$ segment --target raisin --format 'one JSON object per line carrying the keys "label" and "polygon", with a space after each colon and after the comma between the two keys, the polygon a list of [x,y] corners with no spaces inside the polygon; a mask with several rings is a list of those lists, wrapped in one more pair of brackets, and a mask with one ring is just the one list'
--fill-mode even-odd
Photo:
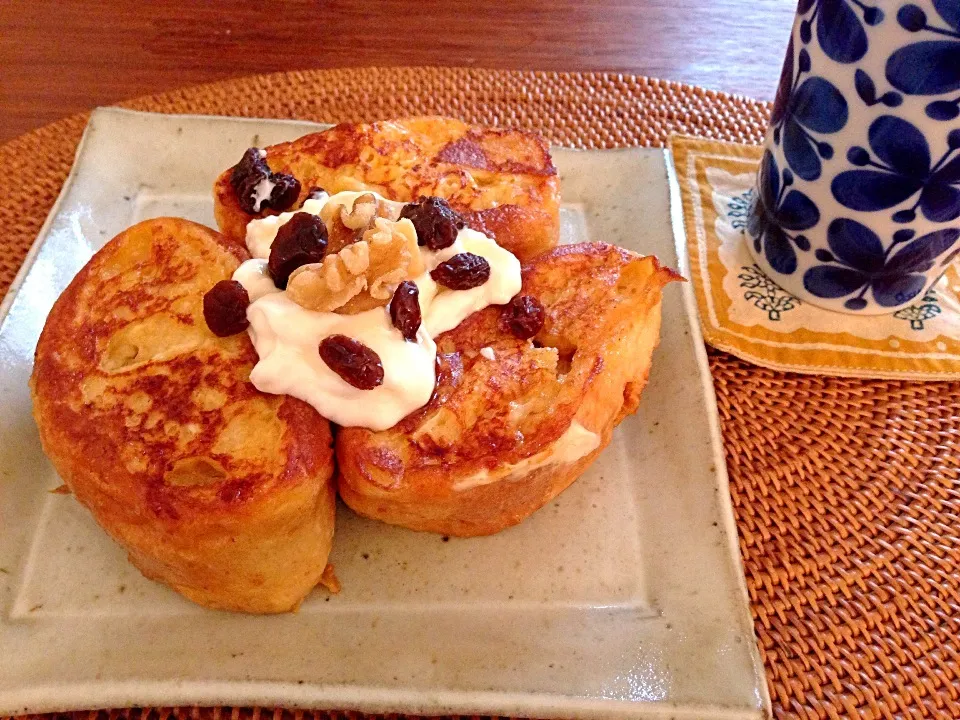
{"label": "raisin", "polygon": [[294,176],[282,173],[271,173],[269,179],[274,184],[269,197],[261,203],[261,209],[270,208],[281,211],[291,208],[296,202],[301,190],[301,184]]}
{"label": "raisin", "polygon": [[[242,209],[249,214],[254,214],[270,208],[280,211],[288,209],[296,202],[301,189],[300,182],[294,177],[288,174],[271,172],[260,150],[254,147],[246,150],[240,162],[232,169],[230,181]],[[269,182],[271,186],[269,195],[265,198],[259,197],[258,188],[263,181]]]}
{"label": "raisin", "polygon": [[270,171],[260,150],[254,146],[245,151],[240,162],[232,169],[231,176],[231,183],[235,190],[239,191],[240,184],[247,182],[251,177],[255,177],[259,180],[261,177],[269,175]]}
{"label": "raisin", "polygon": [[327,228],[320,217],[309,213],[297,212],[283,225],[278,230],[271,247],[268,263],[268,269],[278,288],[285,289],[291,273],[303,265],[322,262],[328,243]]}
{"label": "raisin", "polygon": [[439,284],[452,290],[465,290],[480,286],[490,278],[490,266],[485,258],[471,253],[461,253],[454,256],[431,271],[431,277]]}
{"label": "raisin", "polygon": [[394,327],[398,329],[406,340],[414,341],[422,321],[421,311],[418,300],[419,291],[417,285],[411,281],[404,281],[397,287],[390,304],[390,314]]}
{"label": "raisin", "polygon": [[503,309],[501,317],[503,326],[516,337],[523,339],[533,338],[542,328],[545,320],[544,306],[535,297],[528,295],[520,295],[513,298]]}
{"label": "raisin", "polygon": [[421,199],[418,203],[408,204],[402,209],[400,217],[410,219],[416,230],[419,245],[425,245],[430,249],[435,251],[446,248],[453,244],[456,240],[458,231],[467,225],[462,217],[450,207],[446,200],[438,197],[429,197]]}
{"label": "raisin", "polygon": [[258,210],[255,199],[258,184],[263,181],[266,176],[256,174],[252,174],[244,177],[234,185],[237,195],[238,203],[243,211],[249,214],[255,214]]}
{"label": "raisin", "polygon": [[246,317],[246,310],[250,303],[249,296],[242,284],[233,280],[223,280],[214,285],[203,297],[203,315],[208,326],[213,333],[221,338],[239,333],[246,329],[249,324]]}
{"label": "raisin", "polygon": [[320,343],[319,352],[321,358],[339,377],[352,386],[362,390],[371,390],[383,383],[384,371],[380,358],[372,349],[353,339],[343,335],[333,335],[326,338]]}
{"label": "raisin", "polygon": [[236,193],[239,205],[246,212],[252,214],[258,211],[256,200],[256,190],[258,183],[270,177],[270,170],[260,150],[254,146],[246,150],[241,160],[233,169],[231,173],[231,183]]}

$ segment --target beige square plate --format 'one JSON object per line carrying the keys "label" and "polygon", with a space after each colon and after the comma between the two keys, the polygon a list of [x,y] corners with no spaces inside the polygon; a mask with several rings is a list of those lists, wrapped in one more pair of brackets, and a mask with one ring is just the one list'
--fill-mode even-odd
{"label": "beige square plate", "polygon": [[[344,587],[337,597],[316,591],[297,614],[259,618],[204,610],[142,577],[72,497],[48,493],[61,483],[41,451],[27,389],[35,343],[53,301],[97,248],[128,225],[146,217],[173,213],[213,225],[210,184],[249,147],[292,139],[318,127],[298,122],[148,114],[108,109],[94,112],[63,191],[0,312],[0,610],[0,713],[153,705],[235,704],[434,714],[463,713],[586,718],[761,718],[769,716],[769,701],[754,639],[737,545],[711,382],[689,286],[675,285],[666,290],[662,341],[639,413],[623,422],[603,456],[570,490],[518,527],[488,538],[449,541],[364,520],[341,508],[332,558]],[[562,176],[564,241],[603,239],[683,265],[675,250],[666,154],[658,150],[587,152],[557,149],[554,156]]]}

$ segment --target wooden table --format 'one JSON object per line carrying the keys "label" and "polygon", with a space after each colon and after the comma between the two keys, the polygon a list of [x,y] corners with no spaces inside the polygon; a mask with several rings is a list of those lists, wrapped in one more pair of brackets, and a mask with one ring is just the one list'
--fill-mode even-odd
{"label": "wooden table", "polygon": [[140,95],[247,74],[319,67],[386,65],[453,65],[516,69],[625,71],[692,83],[763,99],[772,99],[796,3],[789,0],[428,0],[419,3],[397,0],[131,0],[0,0],[0,106],[4,113],[0,142],[71,113]]}

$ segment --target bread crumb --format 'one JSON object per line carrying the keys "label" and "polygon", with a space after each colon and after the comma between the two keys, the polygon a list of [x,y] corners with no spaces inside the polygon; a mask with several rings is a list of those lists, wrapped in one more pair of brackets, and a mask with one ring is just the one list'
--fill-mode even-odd
{"label": "bread crumb", "polygon": [[333,564],[328,563],[325,568],[319,581],[319,585],[323,586],[332,594],[338,594],[341,590],[341,584],[335,574],[335,570]]}

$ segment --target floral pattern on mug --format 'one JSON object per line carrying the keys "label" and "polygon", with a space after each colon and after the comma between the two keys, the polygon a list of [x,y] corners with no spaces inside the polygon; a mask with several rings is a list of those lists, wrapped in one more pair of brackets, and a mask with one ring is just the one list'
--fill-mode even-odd
{"label": "floral pattern on mug", "polygon": [[948,136],[948,150],[936,163],[932,162],[929,144],[921,131],[908,121],[898,117],[885,115],[876,119],[869,128],[868,141],[876,159],[864,148],[855,145],[847,152],[847,161],[862,169],[848,170],[837,174],[831,185],[832,196],[845,207],[854,210],[872,212],[894,208],[920,193],[914,204],[893,214],[892,219],[899,223],[913,222],[919,209],[927,220],[934,222],[949,222],[960,216],[960,155],[954,155],[960,148],[960,130],[952,130]]}
{"label": "floral pattern on mug", "polygon": [[[929,33],[927,38],[898,49],[887,60],[885,73],[889,82],[898,89],[910,95],[939,95],[960,90],[960,3],[956,0],[932,0],[933,7],[947,27],[932,24],[926,12],[916,4],[907,4],[901,7],[897,14],[897,20],[901,27],[913,33]],[[937,120],[948,121],[960,117],[960,96],[954,99],[942,99],[929,103],[925,110],[928,117]]]}
{"label": "floral pattern on mug", "polygon": [[817,138],[811,133],[830,134],[838,132],[845,127],[848,117],[848,104],[840,91],[831,83],[822,77],[812,76],[802,80],[802,76],[811,70],[810,54],[804,49],[800,51],[797,59],[798,69],[796,79],[793,74],[793,57],[791,40],[771,116],[774,142],[782,145],[784,155],[792,171],[803,180],[812,181],[820,177],[822,170],[821,159],[831,159],[834,154],[833,145]]}
{"label": "floral pattern on mug", "polygon": [[866,226],[848,218],[839,218],[830,223],[828,230],[829,250],[819,249],[815,252],[817,259],[826,264],[813,266],[804,273],[803,284],[807,291],[820,298],[835,299],[857,294],[843,304],[848,310],[863,310],[868,304],[865,294],[872,290],[873,299],[882,307],[897,307],[910,301],[921,293],[927,283],[924,273],[933,268],[938,257],[950,250],[960,236],[960,229],[952,228],[935,231],[914,240],[915,231],[905,229],[896,232],[890,245],[885,250],[878,235]]}
{"label": "floral pattern on mug", "polygon": [[806,44],[812,40],[813,26],[815,22],[818,43],[823,51],[830,59],[840,63],[852,63],[861,60],[867,52],[869,44],[864,25],[871,26],[881,23],[885,16],[881,9],[866,4],[860,0],[799,0],[797,13],[804,16],[811,8],[815,8],[813,14],[799,25],[801,40]]}
{"label": "floral pattern on mug", "polygon": [[762,269],[793,294],[810,303],[841,312],[879,313],[915,303],[954,259],[960,257],[960,87],[960,0],[800,0],[778,88],[748,223],[751,255]]}
{"label": "floral pattern on mug", "polygon": [[878,104],[882,104],[889,108],[896,108],[903,104],[903,97],[900,93],[893,91],[888,91],[880,95],[877,90],[876,85],[868,73],[859,67],[855,72],[855,88],[858,95],[868,108]]}
{"label": "floral pattern on mug", "polygon": [[762,252],[772,268],[778,272],[787,275],[794,273],[798,266],[795,246],[802,251],[810,251],[810,241],[801,234],[790,235],[787,230],[798,234],[815,226],[820,221],[820,214],[815,204],[803,193],[790,187],[795,180],[790,169],[784,169],[782,174],[772,154],[768,150],[764,155],[758,176],[759,191],[753,202],[747,226],[757,252]]}

